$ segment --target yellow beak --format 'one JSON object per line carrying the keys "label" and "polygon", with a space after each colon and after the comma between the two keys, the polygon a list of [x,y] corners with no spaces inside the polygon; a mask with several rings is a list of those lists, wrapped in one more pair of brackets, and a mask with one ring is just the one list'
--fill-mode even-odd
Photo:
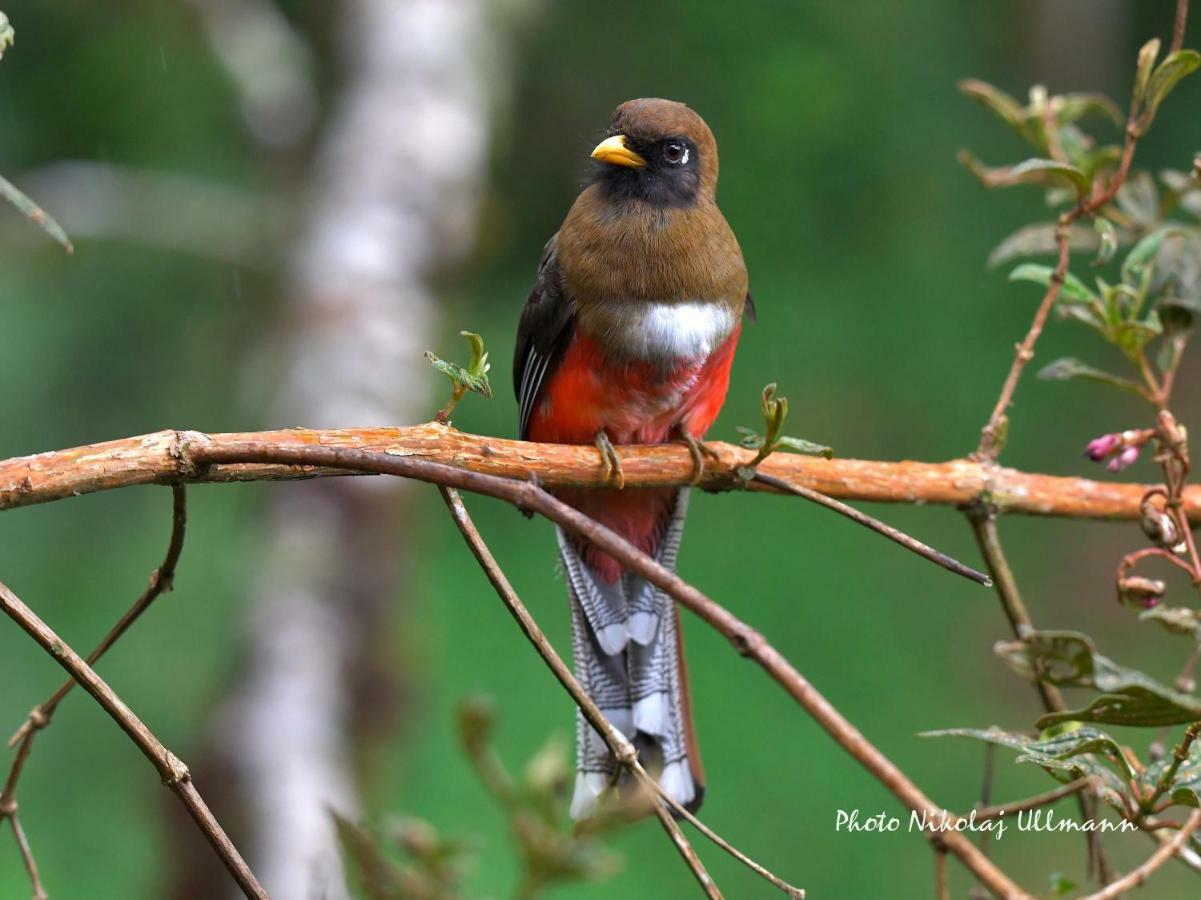
{"label": "yellow beak", "polygon": [[600,143],[591,153],[592,158],[604,163],[636,168],[646,167],[646,160],[627,146],[626,137],[619,134],[608,138]]}

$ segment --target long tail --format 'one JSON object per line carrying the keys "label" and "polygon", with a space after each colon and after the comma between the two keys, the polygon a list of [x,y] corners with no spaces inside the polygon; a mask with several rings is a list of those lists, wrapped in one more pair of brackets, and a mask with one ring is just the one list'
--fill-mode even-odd
{"label": "long tail", "polygon": [[[626,572],[614,583],[605,583],[588,567],[569,538],[560,529],[558,537],[571,595],[574,669],[581,684],[608,719],[638,746],[643,764],[655,773],[665,793],[692,811],[699,807],[703,793],[703,775],[693,727],[678,610],[672,599],[639,576]],[[594,810],[599,795],[618,777],[617,765],[600,736],[577,711],[577,778],[570,812],[574,819],[585,817]],[[655,552],[658,562],[674,570],[688,502],[688,489],[680,490]]]}

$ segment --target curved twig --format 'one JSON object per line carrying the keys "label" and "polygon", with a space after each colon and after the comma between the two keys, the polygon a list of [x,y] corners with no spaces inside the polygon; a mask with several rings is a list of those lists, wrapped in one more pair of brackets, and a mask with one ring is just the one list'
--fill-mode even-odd
{"label": "curved twig", "polygon": [[175,793],[245,895],[253,900],[267,900],[268,896],[192,783],[190,772],[184,763],[164,746],[150,730],[77,653],[72,649],[5,585],[0,582],[0,609],[11,618],[73,677],[121,727],[157,770],[165,785]]}
{"label": "curved twig", "polygon": [[[941,818],[945,810],[932,801],[850,723],[762,636],[718,604],[622,538],[530,482],[524,483],[418,459],[366,451],[319,447],[284,447],[252,443],[231,444],[221,447],[190,446],[180,452],[185,465],[193,467],[233,463],[259,463],[336,468],[402,476],[506,500],[521,509],[539,513],[590,542],[680,602],[724,635],[741,654],[755,660],[787,692],[850,754],[912,811]],[[954,831],[938,834],[936,838],[965,863],[988,888],[1003,897],[1029,897],[961,834]],[[597,730],[621,744],[625,737],[610,727]]]}

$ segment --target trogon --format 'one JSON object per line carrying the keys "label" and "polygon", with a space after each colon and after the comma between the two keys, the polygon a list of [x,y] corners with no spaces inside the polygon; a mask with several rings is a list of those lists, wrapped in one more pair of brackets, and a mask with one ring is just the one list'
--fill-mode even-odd
{"label": "trogon", "polygon": [[[713,133],[699,115],[681,102],[641,98],[622,104],[612,115],[607,136],[593,151],[594,174],[547,245],[519,323],[513,371],[521,437],[530,441],[596,445],[610,476],[611,488],[557,489],[559,498],[613,530],[670,569],[675,566],[688,500],[688,488],[625,488],[615,445],[681,441],[690,447],[698,480],[702,471],[702,439],[723,406],[744,314],[753,315],[740,245],[716,203],[718,156]],[[631,739],[667,794],[691,810],[699,806],[704,789],[685,666],[678,610],[671,598],[591,545],[559,530],[558,543],[571,598],[574,673],[608,719]],[[578,820],[595,809],[599,795],[618,778],[617,766],[599,735],[577,714],[577,775],[570,813]]]}

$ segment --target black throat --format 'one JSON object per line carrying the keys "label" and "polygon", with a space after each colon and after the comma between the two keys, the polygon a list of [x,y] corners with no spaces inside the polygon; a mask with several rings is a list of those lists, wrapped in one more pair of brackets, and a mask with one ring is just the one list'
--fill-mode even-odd
{"label": "black throat", "polygon": [[692,164],[676,167],[662,162],[653,151],[647,154],[649,164],[640,168],[602,163],[598,163],[593,179],[608,200],[615,202],[641,201],[656,209],[686,208],[695,204],[699,195],[700,179],[694,155]]}

